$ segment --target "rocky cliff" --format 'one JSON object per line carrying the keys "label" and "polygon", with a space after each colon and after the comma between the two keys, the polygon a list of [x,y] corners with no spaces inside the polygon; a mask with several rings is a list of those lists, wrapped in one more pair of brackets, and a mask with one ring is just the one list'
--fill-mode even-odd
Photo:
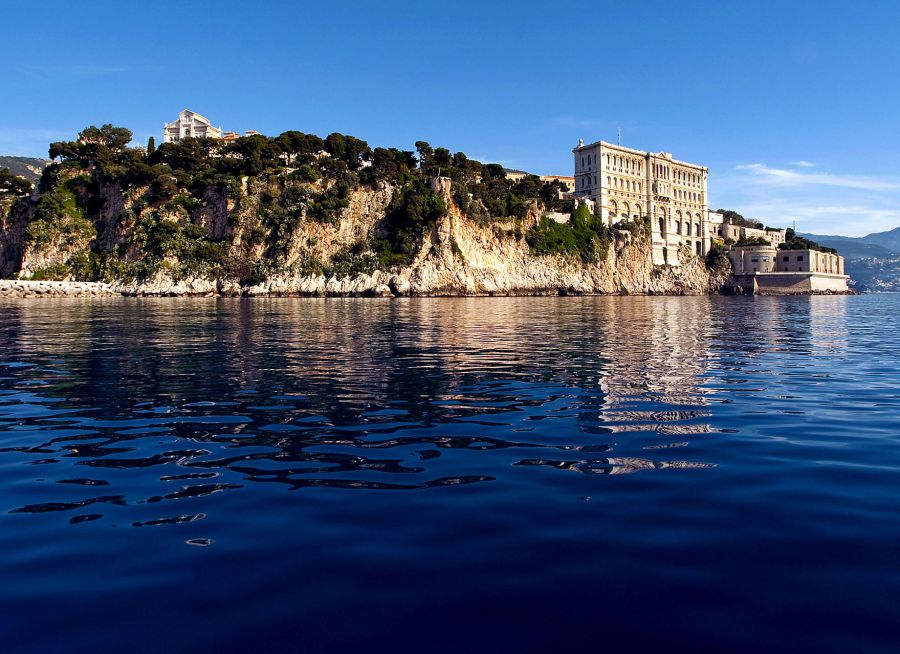
{"label": "rocky cliff", "polygon": [[[291,131],[276,138],[248,137],[231,144],[189,138],[148,153],[127,148],[128,130],[107,126],[85,130],[78,141],[51,144],[50,152],[60,160],[47,168],[33,193],[0,194],[0,278],[104,283],[130,295],[321,295],[690,294],[718,292],[727,281],[729,269],[713,266],[685,250],[679,254],[682,267],[652,266],[647,224],[639,219],[609,227],[560,193],[560,188],[533,178],[509,181],[500,166],[479,163],[419,141],[418,153],[370,147],[363,141],[334,133],[326,139]],[[561,224],[544,216],[572,211],[570,222]]]}
{"label": "rocky cliff", "polygon": [[[468,216],[454,203],[451,180],[442,177],[432,182],[448,209],[424,234],[409,264],[383,268],[372,262],[342,272],[333,262],[341,257],[367,261],[359,252],[376,237],[396,190],[389,185],[355,188],[333,224],[309,219],[304,213],[289,232],[278,235],[277,249],[284,254],[276,260],[267,260],[267,246],[253,241],[265,227],[260,217],[260,200],[272,190],[262,184],[248,187],[239,204],[213,191],[195,219],[209,235],[228,243],[227,258],[266,271],[248,280],[233,269],[187,270],[176,256],[170,256],[147,278],[113,277],[107,281],[124,293],[142,295],[360,295],[395,296],[550,294],[700,294],[720,291],[727,279],[727,271],[713,274],[703,260],[685,251],[678,255],[686,264],[677,268],[651,265],[648,238],[642,231],[613,231],[610,244],[601,258],[587,263],[572,254],[536,255],[523,236],[540,221],[540,207],[534,202],[522,220],[503,223],[484,223]],[[4,277],[77,279],[71,266],[92,247],[115,254],[122,263],[139,262],[142,254],[133,243],[137,220],[128,219],[144,209],[115,184],[102,189],[92,230],[67,229],[79,216],[63,216],[61,234],[45,241],[27,238],[38,205],[34,199],[9,207],[0,225],[0,266]],[[172,224],[187,218],[184,211],[175,210],[161,219]]]}

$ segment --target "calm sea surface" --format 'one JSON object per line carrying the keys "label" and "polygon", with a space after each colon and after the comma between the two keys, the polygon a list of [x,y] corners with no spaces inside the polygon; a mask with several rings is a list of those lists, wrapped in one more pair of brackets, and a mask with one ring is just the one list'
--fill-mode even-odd
{"label": "calm sea surface", "polygon": [[850,297],[746,298],[560,298],[357,300],[39,300],[0,303],[0,652],[548,652],[628,647],[631,651],[890,652],[900,644],[900,295]]}

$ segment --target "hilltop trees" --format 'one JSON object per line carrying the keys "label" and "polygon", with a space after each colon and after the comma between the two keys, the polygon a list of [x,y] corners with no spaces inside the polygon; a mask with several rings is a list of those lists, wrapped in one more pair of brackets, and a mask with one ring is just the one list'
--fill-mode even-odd
{"label": "hilltop trees", "polygon": [[32,187],[31,183],[24,179],[13,174],[6,168],[0,168],[0,194],[15,196],[24,196],[29,194]]}
{"label": "hilltop trees", "polygon": [[132,132],[126,128],[120,127],[115,127],[110,124],[105,124],[99,128],[91,126],[79,133],[79,142],[93,144],[101,144],[113,150],[121,150],[125,148],[132,139]]}
{"label": "hilltop trees", "polygon": [[829,247],[823,246],[817,242],[801,237],[797,235],[794,229],[788,228],[785,235],[786,241],[779,246],[781,250],[804,249],[810,249],[826,253],[837,254],[837,250]]}
{"label": "hilltop trees", "polygon": [[367,142],[351,136],[347,136],[339,133],[332,133],[324,140],[324,148],[326,152],[336,159],[345,163],[351,171],[356,171],[362,166],[364,161],[369,161],[372,155],[372,151]]}
{"label": "hilltop trees", "polygon": [[[572,202],[559,200],[561,185],[530,176],[515,182],[507,179],[503,166],[471,160],[465,154],[419,141],[414,151],[371,146],[362,139],[336,132],[324,137],[292,130],[273,137],[254,135],[228,140],[189,137],[156,146],[152,139],[145,150],[127,147],[133,136],[129,130],[109,124],[82,129],[77,140],[54,142],[49,151],[55,162],[45,170],[40,186],[41,194],[28,229],[28,238],[39,247],[64,241],[81,250],[71,257],[70,274],[79,279],[98,279],[113,276],[144,279],[163,268],[183,274],[223,274],[226,269],[244,279],[258,279],[310,245],[290,243],[304,219],[337,226],[358,191],[365,187],[389,191],[390,201],[382,220],[359,242],[333,256],[333,262],[303,259],[304,270],[360,271],[378,265],[386,268],[408,264],[431,228],[450,208],[444,195],[433,188],[432,179],[438,175],[451,179],[452,200],[470,217],[484,223],[522,220],[533,203],[558,210]],[[602,255],[605,236],[593,217],[579,214],[562,238],[568,251],[578,252],[586,262]],[[24,183],[0,174],[0,192],[25,194]],[[553,252],[553,234],[537,234],[535,248]],[[521,228],[503,230],[518,239]],[[217,215],[215,227],[210,227],[210,215]],[[223,198],[228,216],[221,217]],[[123,207],[111,215],[108,207]]]}
{"label": "hilltop trees", "polygon": [[287,165],[291,165],[297,162],[308,163],[312,163],[313,159],[324,149],[325,145],[324,141],[319,137],[315,135],[307,134],[297,131],[288,131],[283,133],[278,137],[275,140],[282,153],[284,154]]}
{"label": "hilltop trees", "polygon": [[722,214],[725,222],[735,225],[740,226],[759,229],[764,229],[764,224],[756,220],[746,218],[736,211],[724,209],[717,209],[716,212]]}

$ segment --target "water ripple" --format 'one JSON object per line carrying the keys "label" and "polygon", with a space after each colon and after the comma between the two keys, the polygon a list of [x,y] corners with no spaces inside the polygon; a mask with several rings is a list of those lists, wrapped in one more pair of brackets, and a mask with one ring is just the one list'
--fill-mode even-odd
{"label": "water ripple", "polygon": [[[648,614],[673,634],[715,634],[699,649],[742,650],[720,624],[741,623],[740,633],[757,634],[751,615],[768,625],[766,644],[791,641],[791,624],[816,624],[820,652],[849,642],[850,628],[834,615],[866,616],[878,634],[900,600],[896,555],[900,457],[900,333],[889,318],[900,305],[895,298],[520,298],[417,300],[151,300],[0,302],[0,567],[11,580],[0,599],[25,592],[40,606],[63,601],[66,610],[52,612],[89,627],[88,606],[100,606],[126,624],[126,610],[177,622],[188,614],[207,626],[233,588],[251,599],[244,635],[297,617],[309,634],[329,626],[341,641],[332,650],[361,648],[333,618],[351,611],[373,634],[399,633],[446,611],[480,615],[503,596],[507,614],[541,616],[572,632],[601,614],[639,634]],[[85,589],[94,602],[76,606],[55,594],[62,584]],[[148,607],[139,587],[165,592],[169,602]],[[808,609],[784,601],[794,588],[802,590]],[[223,641],[209,628],[195,649]],[[701,630],[683,605],[705,610]],[[534,645],[506,634],[503,649]],[[57,642],[43,640],[32,651],[61,651]],[[390,607],[375,612],[366,597]]]}

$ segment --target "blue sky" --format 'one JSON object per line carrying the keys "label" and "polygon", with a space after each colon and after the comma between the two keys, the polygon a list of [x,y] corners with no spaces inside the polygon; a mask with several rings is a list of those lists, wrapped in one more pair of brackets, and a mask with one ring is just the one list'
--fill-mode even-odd
{"label": "blue sky", "polygon": [[470,1],[290,2],[45,2],[6,4],[3,10],[4,73],[0,100],[0,154],[45,156],[48,141],[70,138],[86,125],[110,122],[131,128],[139,140],[160,135],[162,124],[187,106],[231,130],[255,129],[271,135],[291,128],[324,135],[336,130],[376,144],[410,149],[419,138],[473,157],[539,173],[572,174],[572,148],[579,138],[614,140],[620,127],[623,145],[672,154],[710,167],[710,205],[731,208],[775,226],[796,222],[798,231],[858,235],[900,226],[900,1],[874,0],[859,2],[711,2],[671,1],[559,3]]}

